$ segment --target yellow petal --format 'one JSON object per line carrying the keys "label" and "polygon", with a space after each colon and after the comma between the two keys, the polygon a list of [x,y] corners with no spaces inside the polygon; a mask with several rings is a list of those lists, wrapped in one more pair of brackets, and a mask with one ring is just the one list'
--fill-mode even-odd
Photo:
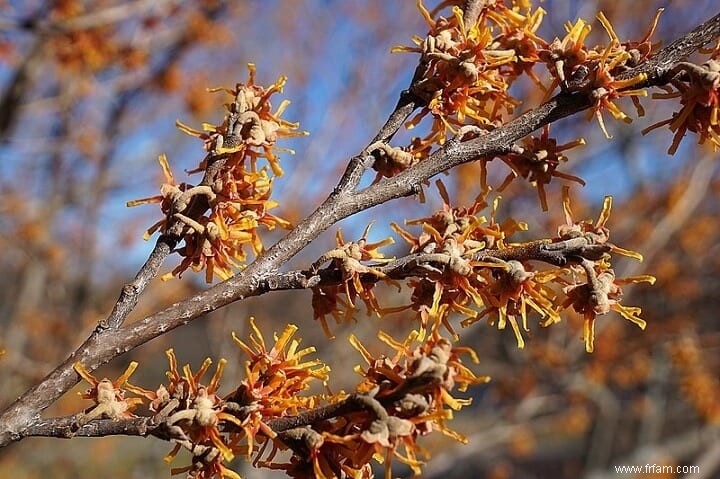
{"label": "yellow petal", "polygon": [[192,128],[184,124],[178,120],[176,120],[175,124],[181,131],[192,136],[199,137],[203,136],[204,134],[203,132]]}

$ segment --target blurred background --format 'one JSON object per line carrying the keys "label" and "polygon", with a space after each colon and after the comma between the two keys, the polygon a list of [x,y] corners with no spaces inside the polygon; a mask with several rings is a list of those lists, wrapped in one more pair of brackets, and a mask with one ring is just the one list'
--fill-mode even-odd
{"label": "blurred background", "polygon": [[[286,174],[274,183],[279,215],[295,222],[311,211],[332,188],[348,160],[370,141],[411,79],[417,55],[388,53],[393,45],[408,45],[413,34],[425,35],[427,28],[413,1],[268,0],[260,1],[102,0],[0,1],[0,270],[0,374],[0,407],[6,405],[65,358],[109,312],[124,282],[133,276],[153,246],[141,234],[160,217],[157,205],[127,209],[125,201],[156,194],[163,177],[155,157],[164,152],[180,182],[203,156],[202,143],[174,128],[176,118],[192,126],[223,119],[222,96],[205,93],[205,87],[230,86],[247,78],[246,62],[256,62],[260,84],[271,84],[281,73],[290,77],[282,97],[293,101],[284,116],[311,134],[282,144],[298,151],[282,159]],[[627,289],[624,304],[641,306],[649,327],[643,332],[614,314],[599,319],[594,355],[584,353],[580,318],[567,313],[564,322],[546,330],[534,324],[525,351],[518,351],[512,334],[478,322],[462,332],[462,343],[474,347],[482,360],[473,370],[493,377],[492,383],[469,391],[474,401],[451,425],[471,440],[467,447],[435,434],[423,443],[434,455],[423,477],[517,479],[616,477],[614,466],[640,464],[701,465],[700,478],[720,477],[720,326],[720,183],[717,154],[687,138],[673,158],[666,154],[672,135],[663,129],[641,136],[642,128],[669,117],[676,103],[644,101],[648,115],[628,126],[606,119],[613,141],[606,141],[595,122],[573,117],[552,127],[560,143],[584,136],[589,146],[571,151],[565,171],[583,177],[588,186],[571,185],[578,219],[596,217],[606,193],[616,197],[609,225],[614,243],[645,254],[645,263],[616,262],[618,276],[647,273],[658,277],[656,286]],[[372,341],[379,327],[400,338],[413,326],[401,313],[381,320],[359,313],[357,323],[333,327],[339,338],[329,342],[312,316],[309,291],[277,293],[232,305],[140,347],[97,372],[115,378],[132,359],[141,362],[132,382],[153,389],[164,379],[166,348],[174,346],[180,362],[197,365],[206,357],[230,359],[225,380],[239,377],[242,358],[229,333],[245,334],[251,314],[266,334],[291,322],[299,325],[304,344],[318,346],[318,355],[333,366],[332,390],[351,389],[358,380],[351,367],[360,361],[359,354],[348,354],[347,335],[356,333],[374,354],[384,350]],[[162,461],[170,446],[153,438],[31,439],[0,450],[0,478],[87,477],[126,478],[168,477],[170,468]],[[718,12],[715,0],[621,1],[546,0],[541,6],[549,12],[540,32],[546,39],[564,35],[563,22],[581,17],[591,22],[601,9],[613,23],[621,39],[641,39],[658,7],[666,7],[654,39],[667,42]],[[562,219],[559,180],[548,187],[549,212],[542,213],[534,187],[517,180],[504,191],[498,216],[528,221],[533,238],[553,236]],[[389,222],[426,216],[442,204],[433,186],[427,189],[427,204],[406,198],[342,222],[345,239],[358,239],[369,220],[376,219],[372,241],[389,236]],[[206,287],[202,277],[187,273],[182,280],[153,283],[128,321],[132,322]],[[454,204],[468,203],[479,193],[477,165],[466,165],[444,178]],[[321,237],[287,267],[302,269],[334,245],[334,229]],[[543,95],[529,84],[517,84],[512,94],[523,100],[518,113],[537,105]],[[47,413],[72,414],[87,406],[71,391]],[[407,294],[377,287],[383,305],[401,305]],[[245,477],[279,477],[271,472],[251,469],[240,460],[232,466]],[[496,185],[508,174],[507,166],[495,161],[489,168]],[[602,28],[595,20],[588,45],[607,41]],[[177,265],[177,257],[169,258],[163,273]],[[400,241],[385,254],[401,254]],[[265,235],[267,246],[282,232]],[[395,475],[410,475],[396,464]],[[173,466],[186,464],[181,454]]]}

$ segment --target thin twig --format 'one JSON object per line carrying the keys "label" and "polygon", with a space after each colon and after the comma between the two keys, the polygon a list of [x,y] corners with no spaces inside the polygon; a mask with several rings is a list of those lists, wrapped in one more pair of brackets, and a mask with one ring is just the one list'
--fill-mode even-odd
{"label": "thin twig", "polygon": [[152,434],[160,426],[152,424],[152,418],[145,417],[126,419],[96,419],[79,426],[76,416],[69,416],[45,419],[37,422],[23,431],[23,437],[53,437],[62,438],[85,437],[100,437],[117,435],[138,436],[144,437]]}
{"label": "thin twig", "polygon": [[[61,438],[84,437],[101,437],[118,435],[137,436],[145,437],[151,435],[166,440],[170,438],[166,432],[166,425],[163,421],[153,417],[140,417],[121,419],[94,419],[83,424],[79,424],[79,415],[46,418],[38,421],[22,431],[21,437],[52,437]],[[376,401],[368,396],[359,394],[352,394],[340,402],[302,411],[295,415],[265,420],[265,424],[275,432],[279,433],[304,426],[309,426],[327,420],[366,410],[377,412],[381,409]]]}
{"label": "thin twig", "polygon": [[484,0],[465,0],[463,7],[464,14],[463,16],[465,28],[469,29],[476,24],[484,6]]}

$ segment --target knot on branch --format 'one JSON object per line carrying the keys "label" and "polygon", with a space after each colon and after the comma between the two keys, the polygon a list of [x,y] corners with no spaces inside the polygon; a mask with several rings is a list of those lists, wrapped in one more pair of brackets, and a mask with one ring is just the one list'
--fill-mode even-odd
{"label": "knot on branch", "polygon": [[292,449],[295,454],[304,458],[309,458],[314,452],[322,447],[325,441],[322,435],[308,426],[304,426],[286,430],[279,434],[279,437],[282,442]]}
{"label": "knot on branch", "polygon": [[423,155],[418,151],[413,151],[412,144],[409,148],[393,147],[382,141],[378,141],[370,145],[366,151],[375,159],[371,167],[377,172],[376,181],[383,177],[391,177],[413,166],[420,160]]}

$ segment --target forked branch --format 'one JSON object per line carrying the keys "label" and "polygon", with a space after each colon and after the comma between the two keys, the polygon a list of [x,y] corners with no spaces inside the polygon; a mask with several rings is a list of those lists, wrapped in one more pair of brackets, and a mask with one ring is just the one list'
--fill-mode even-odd
{"label": "forked branch", "polygon": [[[112,313],[72,355],[39,383],[0,413],[0,446],[22,438],[35,426],[40,427],[39,414],[80,380],[72,366],[79,361],[90,371],[110,361],[119,355],[209,312],[236,301],[282,287],[270,287],[282,284],[278,270],[326,229],[345,218],[393,199],[416,194],[422,183],[436,175],[464,163],[513,151],[515,143],[539,128],[592,106],[591,92],[580,90],[562,92],[545,103],[508,123],[472,140],[452,139],[429,157],[403,172],[358,191],[359,180],[372,164],[373,158],[367,150],[350,160],[346,171],[335,189],[319,207],[282,239],[234,277],[130,325],[123,326],[123,321],[134,307],[142,290],[156,274],[164,257],[174,249],[184,223],[178,221],[171,234],[162,236],[150,258],[133,282],[126,286]],[[707,43],[720,38],[720,14],[709,20],[661,50],[644,62],[620,75],[619,80],[633,78],[642,73],[647,76],[642,86],[659,86],[667,83],[675,65]],[[418,68],[412,86],[404,93],[387,122],[369,145],[390,139],[413,111],[422,105],[422,100],[411,93],[420,76]],[[555,264],[557,252],[544,251],[539,246],[531,258]],[[397,274],[404,274],[409,263],[395,264]],[[304,274],[288,273],[288,277],[311,282]],[[201,195],[197,204],[190,208],[203,208]]]}

